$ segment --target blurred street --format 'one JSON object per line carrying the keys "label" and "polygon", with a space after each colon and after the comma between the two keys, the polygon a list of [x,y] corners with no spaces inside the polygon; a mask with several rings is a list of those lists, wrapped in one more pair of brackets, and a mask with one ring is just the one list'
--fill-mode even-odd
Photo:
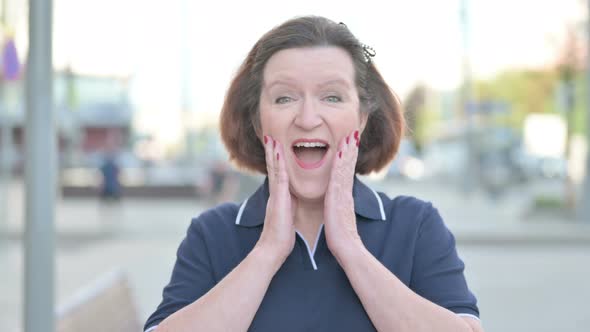
{"label": "blurred street", "polygon": [[[416,182],[405,180],[388,180],[370,184],[375,188],[391,195],[408,194],[434,202],[458,240],[459,251],[467,266],[466,274],[471,287],[478,298],[483,322],[487,332],[511,332],[542,331],[585,332],[590,324],[587,301],[590,296],[590,264],[590,225],[557,219],[553,216],[531,220],[521,217],[526,205],[526,195],[514,193],[499,201],[492,201],[476,191],[468,199],[455,188],[432,182]],[[57,263],[56,291],[58,308],[71,300],[73,296],[110,271],[120,269],[128,275],[142,323],[159,302],[162,288],[167,283],[177,248],[191,219],[206,208],[208,203],[188,200],[146,199],[124,199],[118,204],[105,205],[92,198],[60,199],[57,208]],[[9,225],[3,225],[0,241],[0,264],[4,271],[0,289],[0,331],[20,331],[22,316],[23,256],[20,232],[22,228],[23,194],[21,183],[13,183],[9,200]]]}

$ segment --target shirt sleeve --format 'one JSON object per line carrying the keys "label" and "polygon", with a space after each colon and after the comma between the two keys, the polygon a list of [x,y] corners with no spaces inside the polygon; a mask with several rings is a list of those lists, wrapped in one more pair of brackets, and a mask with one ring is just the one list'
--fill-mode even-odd
{"label": "shirt sleeve", "polygon": [[184,307],[192,303],[205,294],[216,284],[213,276],[209,257],[210,257],[202,235],[201,226],[198,218],[192,220],[191,224],[188,229],[186,236],[181,243],[177,251],[177,258],[174,266],[169,284],[164,288],[161,302],[154,313],[148,318],[144,327],[144,332],[157,325],[167,317]]}
{"label": "shirt sleeve", "polygon": [[458,314],[479,317],[479,311],[476,298],[469,289],[464,274],[465,265],[458,255],[454,236],[445,225],[437,210],[430,204],[426,204],[418,233],[414,262],[410,284],[410,288],[419,295],[438,305]]}

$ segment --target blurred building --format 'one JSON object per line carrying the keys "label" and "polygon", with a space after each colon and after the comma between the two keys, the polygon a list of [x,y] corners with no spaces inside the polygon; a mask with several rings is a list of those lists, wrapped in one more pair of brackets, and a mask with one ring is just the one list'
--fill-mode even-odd
{"label": "blurred building", "polygon": [[[106,151],[127,149],[131,141],[133,109],[129,102],[127,78],[87,76],[75,74],[68,70],[56,72],[54,82],[54,111],[58,132],[58,141],[60,157],[60,164],[64,167],[81,167],[94,165],[97,157]],[[10,124],[8,129],[4,126],[0,126],[0,130],[11,130],[13,142],[14,169],[18,172],[22,172],[24,163],[24,131],[26,120],[26,113],[22,97],[14,106],[0,113],[0,124]],[[23,90],[22,81],[14,83],[14,90],[21,95]]]}

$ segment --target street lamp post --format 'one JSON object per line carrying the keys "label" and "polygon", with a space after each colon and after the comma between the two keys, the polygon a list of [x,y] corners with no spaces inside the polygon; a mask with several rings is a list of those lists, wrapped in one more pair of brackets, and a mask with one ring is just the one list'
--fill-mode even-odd
{"label": "street lamp post", "polygon": [[461,103],[465,132],[464,134],[467,152],[466,170],[462,185],[464,194],[470,194],[475,188],[478,183],[475,160],[476,156],[476,146],[474,139],[473,109],[474,105],[474,91],[470,57],[470,46],[468,4],[468,0],[461,0],[460,14],[464,53],[463,56],[463,82],[461,94]]}
{"label": "street lamp post", "polygon": [[52,76],[52,0],[29,0],[29,45],[26,75],[26,179],[26,221],[24,243],[25,262],[24,303],[24,332],[55,331],[54,320],[54,209],[56,191],[55,180],[57,166],[56,151],[55,126],[53,116]]}
{"label": "street lamp post", "polygon": [[587,7],[588,13],[586,18],[587,30],[586,48],[587,50],[586,59],[587,63],[586,70],[587,79],[586,110],[586,131],[588,150],[586,160],[586,174],[582,200],[580,206],[580,216],[582,221],[590,222],[590,0],[587,0]]}
{"label": "street lamp post", "polygon": [[182,67],[181,70],[181,118],[183,123],[184,141],[185,146],[184,155],[185,162],[192,166],[195,161],[194,159],[193,142],[194,144],[191,116],[192,112],[191,97],[191,90],[190,92],[191,82],[190,78],[191,72],[191,41],[192,43],[190,24],[190,9],[190,0],[182,0],[180,5],[181,11],[181,22],[180,26],[181,44],[180,55],[181,59],[180,63]]}
{"label": "street lamp post", "polygon": [[[9,197],[11,181],[11,174],[13,162],[13,151],[12,122],[11,115],[6,99],[5,86],[7,83],[4,78],[0,80],[0,168],[0,233],[5,225],[7,226],[8,217]],[[2,12],[0,19],[4,29],[9,25],[7,11],[8,7],[7,0],[2,0],[1,7]],[[3,42],[6,43],[6,30],[3,30]],[[1,60],[6,62],[6,59]]]}

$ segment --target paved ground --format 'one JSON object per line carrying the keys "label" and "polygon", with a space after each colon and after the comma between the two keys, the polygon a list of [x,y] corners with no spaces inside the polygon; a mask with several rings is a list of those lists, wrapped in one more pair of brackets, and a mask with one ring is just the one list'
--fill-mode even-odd
{"label": "paved ground", "polygon": [[[471,287],[479,299],[486,332],[564,331],[578,332],[587,331],[590,321],[587,305],[590,291],[590,228],[571,222],[549,219],[521,221],[527,195],[515,193],[512,197],[493,204],[477,193],[469,198],[460,195],[453,189],[440,185],[396,181],[374,185],[393,195],[400,193],[415,195],[434,202],[439,208],[449,227],[458,236],[460,253],[467,265],[467,277]],[[205,206],[200,202],[182,201],[125,201],[118,207],[105,207],[92,200],[70,200],[59,202],[57,211],[58,243],[56,269],[56,294],[58,304],[66,303],[77,292],[105,273],[114,269],[123,269],[129,277],[138,306],[142,321],[158,303],[162,286],[167,282],[176,250],[191,217],[203,210]],[[18,234],[22,226],[22,194],[17,186],[11,198],[10,222],[3,224],[4,234],[0,238],[0,265],[3,271],[0,288],[0,331],[20,331],[21,322],[23,262],[22,245]]]}
{"label": "paved ground", "polygon": [[588,331],[590,324],[588,301],[590,297],[590,246],[542,246],[535,245],[531,246],[482,246],[468,246],[458,248],[466,263],[468,280],[479,300],[483,322],[487,332],[555,332],[559,331],[578,332]]}

